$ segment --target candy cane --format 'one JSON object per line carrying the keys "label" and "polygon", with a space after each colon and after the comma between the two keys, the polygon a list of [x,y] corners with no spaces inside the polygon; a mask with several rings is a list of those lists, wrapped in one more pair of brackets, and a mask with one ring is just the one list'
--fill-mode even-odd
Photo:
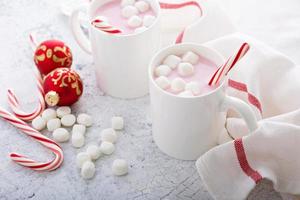
{"label": "candy cane", "polygon": [[39,103],[37,108],[31,113],[27,113],[21,110],[19,104],[19,102],[13,91],[10,88],[8,91],[8,102],[10,107],[15,115],[20,119],[26,121],[31,121],[42,113],[46,107],[44,99],[44,95],[43,82],[41,76],[38,74],[36,74],[36,79],[39,95]]}
{"label": "candy cane", "polygon": [[[161,9],[178,9],[189,6],[193,6],[197,8],[198,9],[200,13],[200,18],[203,14],[203,13],[202,9],[200,5],[197,1],[186,1],[188,2],[176,3],[164,3],[160,2],[160,5]],[[185,29],[177,36],[176,41],[175,43],[177,44],[182,42],[185,31]]]}
{"label": "candy cane", "polygon": [[216,85],[222,81],[227,74],[235,65],[239,60],[243,58],[250,48],[249,44],[247,43],[243,43],[241,47],[239,48],[237,52],[230,57],[229,58],[222,67],[219,68],[214,74],[210,80],[208,84],[209,85],[211,86]]}
{"label": "candy cane", "polygon": [[36,39],[36,33],[35,32],[31,32],[29,35],[30,44],[33,51],[35,51],[37,46],[38,46],[38,43]]}
{"label": "candy cane", "polygon": [[122,30],[115,27],[107,23],[106,20],[105,20],[101,18],[96,18],[91,22],[93,26],[94,26],[98,29],[104,32],[111,34],[117,34],[122,33]]}
{"label": "candy cane", "polygon": [[44,146],[52,151],[55,156],[55,158],[48,162],[39,162],[17,153],[11,153],[10,156],[11,159],[18,164],[36,171],[51,171],[57,169],[62,164],[63,160],[63,152],[61,148],[57,143],[50,139],[42,135],[42,134],[31,127],[23,121],[19,119],[15,116],[4,109],[0,107],[0,117],[1,117],[7,121],[26,134],[33,138]]}

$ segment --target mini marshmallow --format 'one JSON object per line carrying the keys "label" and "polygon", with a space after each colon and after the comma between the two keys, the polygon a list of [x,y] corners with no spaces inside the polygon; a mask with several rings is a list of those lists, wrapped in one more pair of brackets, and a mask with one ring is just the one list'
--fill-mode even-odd
{"label": "mini marshmallow", "polygon": [[101,141],[107,141],[105,142],[115,143],[117,139],[117,135],[114,129],[110,128],[106,129],[104,129],[101,133]]}
{"label": "mini marshmallow", "polygon": [[113,144],[109,142],[105,142],[105,141],[101,143],[100,148],[101,152],[106,155],[109,155],[113,153],[115,149],[115,148],[114,144]]}
{"label": "mini marshmallow", "polygon": [[147,31],[147,27],[142,26],[137,28],[136,28],[134,32],[135,33],[140,33],[145,31],[146,29]]}
{"label": "mini marshmallow", "polygon": [[97,145],[89,145],[87,148],[86,152],[89,154],[92,160],[97,160],[102,154],[102,153],[100,149]]}
{"label": "mini marshmallow", "polygon": [[180,63],[178,66],[178,69],[177,70],[179,75],[185,77],[190,76],[194,74],[194,66],[191,64],[186,62],[182,62],[184,63]]}
{"label": "mini marshmallow", "polygon": [[156,84],[160,87],[160,88],[164,90],[170,87],[170,82],[168,78],[164,76],[161,76],[155,79]]}
{"label": "mini marshmallow", "polygon": [[134,5],[136,0],[122,0],[121,3],[121,7],[127,6],[130,5]]}
{"label": "mini marshmallow", "polygon": [[142,25],[142,20],[139,16],[133,15],[135,16],[130,17],[128,21],[127,22],[128,26],[134,28],[138,27]]}
{"label": "mini marshmallow", "polygon": [[61,127],[61,123],[60,119],[56,118],[54,119],[50,119],[47,123],[47,127],[48,131],[52,131],[51,132]]}
{"label": "mini marshmallow", "polygon": [[199,56],[195,53],[191,51],[186,52],[183,56],[182,59],[183,62],[187,62],[193,64],[193,65],[197,64],[199,60]]}
{"label": "mini marshmallow", "polygon": [[70,134],[66,129],[62,128],[57,128],[59,129],[54,130],[53,135],[53,139],[58,142],[65,142],[69,140],[70,136]]}
{"label": "mini marshmallow", "polygon": [[190,91],[184,91],[180,93],[179,96],[184,97],[190,97],[194,96],[192,92]]}
{"label": "mini marshmallow", "polygon": [[127,174],[128,172],[128,164],[126,160],[122,159],[118,159],[114,160],[114,161],[112,165],[112,170],[113,174],[117,176],[121,176]]}
{"label": "mini marshmallow", "polygon": [[36,117],[35,119],[33,119],[32,123],[32,127],[37,130],[39,131],[43,130],[46,126],[46,121],[40,116]]}
{"label": "mini marshmallow", "polygon": [[57,115],[57,117],[62,118],[64,115],[71,114],[71,108],[67,106],[61,106],[63,107],[59,107],[56,111]]}
{"label": "mini marshmallow", "polygon": [[199,95],[201,92],[199,83],[195,81],[193,81],[188,83],[187,83],[185,87],[185,90],[190,91],[194,94],[192,95]]}
{"label": "mini marshmallow", "polygon": [[179,78],[174,78],[176,79],[172,80],[171,85],[172,92],[173,91],[177,93],[182,92],[185,88],[185,81],[183,79]]}
{"label": "mini marshmallow", "polygon": [[46,109],[45,109],[42,114],[42,118],[47,122],[48,120],[56,118],[56,111],[54,109],[50,108]]}
{"label": "mini marshmallow", "polygon": [[94,163],[90,161],[87,161],[83,163],[81,170],[81,174],[82,178],[86,179],[90,179],[94,177],[96,171],[95,166],[95,164]]}
{"label": "mini marshmallow", "polygon": [[116,117],[112,117],[111,121],[111,125],[114,130],[122,130],[124,127],[124,119],[122,117],[114,116]]}
{"label": "mini marshmallow", "polygon": [[76,164],[78,168],[82,168],[83,164],[88,161],[91,161],[91,158],[89,154],[85,152],[81,152],[77,154],[76,159]]}
{"label": "mini marshmallow", "polygon": [[72,133],[74,134],[75,133],[79,133],[83,135],[85,135],[86,131],[86,127],[84,125],[80,124],[75,124],[72,129]]}
{"label": "mini marshmallow", "polygon": [[63,126],[69,127],[75,124],[76,120],[76,117],[72,114],[68,114],[66,115],[61,118],[61,122]]}
{"label": "mini marshmallow", "polygon": [[157,77],[162,76],[167,76],[171,73],[172,69],[167,65],[161,65],[157,67],[156,67],[154,71],[154,72]]}
{"label": "mini marshmallow", "polygon": [[143,26],[148,27],[150,27],[154,22],[156,18],[155,16],[151,15],[145,15],[143,19]]}
{"label": "mini marshmallow", "polygon": [[148,2],[141,0],[137,1],[134,5],[141,13],[148,11],[150,8],[150,6]]}
{"label": "mini marshmallow", "polygon": [[129,18],[133,16],[138,14],[139,11],[138,10],[136,7],[130,5],[125,7],[124,7],[121,12],[121,15],[125,18]]}
{"label": "mini marshmallow", "polygon": [[84,138],[83,134],[82,134],[78,132],[74,132],[76,133],[72,133],[72,139],[71,137],[72,146],[76,148],[80,148],[80,147],[84,146],[85,142],[85,138]]}
{"label": "mini marshmallow", "polygon": [[171,55],[167,56],[163,62],[163,64],[167,65],[172,69],[178,68],[177,67],[180,62],[181,62],[181,58],[175,55]]}
{"label": "mini marshmallow", "polygon": [[79,114],[77,118],[77,122],[80,124],[84,125],[88,127],[92,125],[93,121],[91,116],[87,114],[83,113],[81,114]]}

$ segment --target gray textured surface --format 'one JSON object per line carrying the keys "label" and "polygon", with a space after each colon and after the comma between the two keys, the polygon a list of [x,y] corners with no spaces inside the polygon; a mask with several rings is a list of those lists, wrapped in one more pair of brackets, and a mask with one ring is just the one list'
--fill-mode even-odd
{"label": "gray textured surface", "polygon": [[[91,57],[82,52],[75,43],[67,26],[67,20],[59,13],[59,0],[0,0],[0,7],[0,106],[7,106],[5,93],[8,87],[12,87],[22,99],[23,106],[30,110],[35,99],[35,89],[32,74],[33,63],[32,58],[32,52],[28,43],[28,34],[32,31],[38,31],[46,37],[60,38],[70,45],[75,58],[74,66],[82,76],[85,84],[85,92],[79,103],[72,107],[76,113],[86,112],[92,115],[95,120],[94,126],[88,130],[87,143],[93,142],[99,135],[100,131],[110,125],[110,118],[115,114],[124,116],[126,124],[125,130],[117,143],[117,149],[114,155],[100,159],[96,163],[97,168],[96,177],[90,181],[85,181],[80,178],[79,172],[74,163],[77,150],[68,143],[62,145],[65,153],[65,161],[61,169],[48,173],[38,173],[23,168],[11,162],[8,156],[9,152],[16,151],[37,158],[44,159],[50,156],[49,152],[4,121],[0,119],[0,199],[144,199],[212,199],[204,187],[195,169],[194,162],[179,161],[171,158],[160,152],[153,142],[151,135],[151,123],[148,114],[149,101],[148,97],[129,101],[121,100],[101,95],[95,84],[92,65]],[[278,193],[273,190],[271,184],[265,182],[256,187],[248,199],[281,199]],[[114,177],[111,173],[111,163],[116,158],[126,158],[130,163],[129,175],[124,177]]]}

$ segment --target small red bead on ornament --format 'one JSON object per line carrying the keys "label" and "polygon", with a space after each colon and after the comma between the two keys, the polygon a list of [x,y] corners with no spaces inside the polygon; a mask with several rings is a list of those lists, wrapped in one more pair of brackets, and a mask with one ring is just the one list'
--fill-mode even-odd
{"label": "small red bead on ornament", "polygon": [[69,68],[59,68],[55,70],[54,70],[50,73],[44,78],[44,83],[43,87],[45,92],[45,99],[46,103],[50,106],[69,106],[76,102],[80,97],[82,94],[83,90],[83,86],[82,81],[79,75],[73,70]]}
{"label": "small red bead on ornament", "polygon": [[49,40],[42,42],[37,48],[34,54],[34,61],[38,69],[42,75],[46,75],[55,69],[64,67],[65,68],[70,68],[72,64],[72,54],[70,48],[66,46],[64,42],[57,40]]}

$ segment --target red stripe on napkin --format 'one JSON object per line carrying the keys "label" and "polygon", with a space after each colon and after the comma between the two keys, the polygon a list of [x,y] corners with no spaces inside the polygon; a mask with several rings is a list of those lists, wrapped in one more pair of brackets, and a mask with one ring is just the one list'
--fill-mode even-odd
{"label": "red stripe on napkin", "polygon": [[260,102],[257,97],[256,97],[252,94],[248,92],[248,89],[246,84],[236,81],[235,81],[231,79],[229,79],[228,82],[228,86],[237,90],[247,93],[248,97],[248,99],[249,103],[250,103],[256,107],[260,112],[262,115],[262,107]]}
{"label": "red stripe on napkin", "polygon": [[262,177],[260,173],[252,168],[249,164],[247,159],[243,143],[242,138],[238,139],[237,138],[234,142],[234,144],[238,160],[241,168],[247,176],[248,176],[257,184],[261,179],[262,181]]}

